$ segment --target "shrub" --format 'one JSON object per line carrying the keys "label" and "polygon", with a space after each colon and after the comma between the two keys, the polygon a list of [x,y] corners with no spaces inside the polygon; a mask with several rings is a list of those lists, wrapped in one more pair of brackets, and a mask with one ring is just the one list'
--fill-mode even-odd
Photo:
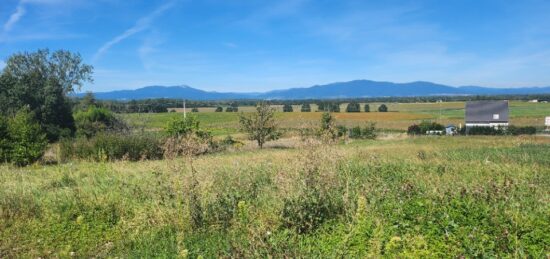
{"label": "shrub", "polygon": [[407,130],[407,134],[412,135],[418,135],[422,134],[420,126],[416,124],[412,124],[414,125],[409,126]]}
{"label": "shrub", "polygon": [[195,113],[200,111],[197,109],[199,108],[194,107],[193,109],[192,107],[192,112],[196,112]]}
{"label": "shrub", "polygon": [[365,104],[364,109],[365,112],[370,112],[370,108],[369,104]]}
{"label": "shrub", "polygon": [[381,112],[387,112],[388,110],[387,106],[384,104],[383,104],[379,106],[378,111]]}
{"label": "shrub", "polygon": [[337,128],[337,133],[338,137],[343,137],[348,135],[348,128],[346,126],[342,125],[338,125]]}
{"label": "shrub", "polygon": [[34,162],[41,158],[44,153],[47,146],[47,141],[46,136],[42,131],[39,124],[34,119],[28,108],[23,108],[17,113],[15,117],[10,120],[8,127],[8,138],[11,143],[11,147],[9,149],[9,160],[19,166],[24,166]]}
{"label": "shrub", "polygon": [[194,116],[190,116],[185,117],[181,116],[175,116],[170,119],[166,125],[165,130],[169,137],[173,137],[191,134],[199,131],[199,123],[198,119]]}
{"label": "shrub", "polygon": [[377,135],[376,132],[375,123],[369,123],[363,128],[362,129],[359,125],[351,129],[349,133],[349,137],[355,139],[376,139]]}
{"label": "shrub", "polygon": [[219,107],[216,107],[215,112],[223,112],[223,108],[221,106],[217,106]]}
{"label": "shrub", "polygon": [[306,103],[302,105],[301,108],[301,112],[311,112],[311,108],[309,103]]}
{"label": "shrub", "polygon": [[293,109],[292,105],[288,104],[284,104],[283,108],[283,112],[293,112]]}
{"label": "shrub", "polygon": [[526,126],[522,127],[518,126],[509,126],[507,130],[508,133],[512,135],[532,135],[536,134],[537,130],[535,127],[531,126]]}
{"label": "shrub", "polygon": [[330,113],[326,112],[322,114],[321,121],[321,126],[319,132],[319,134],[327,140],[332,141],[336,140],[338,136],[338,130],[335,124],[335,119]]}
{"label": "shrub", "polygon": [[90,106],[86,111],[80,111],[74,114],[76,123],[77,133],[78,136],[84,136],[88,138],[92,137],[100,132],[111,131],[122,131],[127,130],[127,126],[123,122],[116,118],[114,114],[110,110],[103,108],[99,108],[94,106]]}
{"label": "shrub", "polygon": [[126,135],[113,133],[100,133],[89,139],[85,138],[69,139],[62,140],[60,143],[60,160],[64,162],[74,158],[95,161],[104,161],[123,160],[136,161],[148,159],[159,159],[163,157],[162,143],[162,139],[153,135],[143,134]]}
{"label": "shrub", "polygon": [[466,130],[466,134],[471,135],[503,135],[507,132],[504,129],[500,128],[488,127],[484,127],[476,126],[474,127],[468,127]]}
{"label": "shrub", "polygon": [[360,112],[360,104],[356,102],[352,102],[348,103],[348,104],[346,108],[346,112]]}

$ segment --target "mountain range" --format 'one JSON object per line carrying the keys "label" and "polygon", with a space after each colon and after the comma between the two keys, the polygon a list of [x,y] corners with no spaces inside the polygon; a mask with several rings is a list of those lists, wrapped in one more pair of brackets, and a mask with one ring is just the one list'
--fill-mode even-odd
{"label": "mountain range", "polygon": [[[323,99],[346,98],[392,97],[428,96],[471,95],[496,95],[529,94],[550,94],[550,87],[495,88],[475,86],[466,86],[456,87],[428,82],[421,81],[406,83],[401,83],[383,82],[367,80],[354,80],[354,81],[334,83],[301,88],[291,88],[283,90],[277,90],[265,92],[253,92],[245,93],[205,91],[184,85],[180,86],[149,86],[133,90],[121,90],[106,92],[100,92],[94,93],[97,99],[110,100],[120,100],[166,98],[198,100],[219,100],[242,99]],[[83,93],[77,95],[82,97]]]}

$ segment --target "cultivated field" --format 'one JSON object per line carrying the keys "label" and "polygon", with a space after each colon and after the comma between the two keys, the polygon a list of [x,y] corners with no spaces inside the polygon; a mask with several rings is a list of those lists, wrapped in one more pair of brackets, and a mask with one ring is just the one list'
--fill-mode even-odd
{"label": "cultivated field", "polygon": [[233,151],[198,157],[193,162],[194,173],[190,168],[190,160],[182,159],[157,161],[98,163],[79,162],[50,166],[38,166],[23,168],[0,166],[0,257],[43,257],[268,257],[448,257],[521,257],[546,258],[550,253],[550,137],[407,137],[390,140],[360,141],[330,146],[299,142],[263,150]]}
{"label": "cultivated field", "polygon": [[[451,123],[457,125],[464,123],[464,102],[445,102],[441,103],[386,103],[390,112],[385,113],[373,112],[345,113],[346,104],[341,105],[341,112],[334,115],[339,124],[349,126],[362,126],[368,121],[376,122],[378,128],[394,131],[405,132],[408,126],[414,123],[419,123],[423,120],[433,120],[445,125]],[[550,103],[535,103],[510,101],[510,124],[520,126],[530,126],[543,127],[545,116],[550,116]],[[214,108],[199,108],[199,113],[195,113],[204,127],[211,129],[214,135],[224,135],[238,133],[238,113],[214,112]],[[300,112],[300,106],[295,105],[292,113],[283,113],[282,106],[275,106],[281,112],[276,115],[281,127],[292,130],[313,124],[317,124],[321,116],[321,112],[313,112],[304,113]],[[165,125],[167,120],[177,114],[171,113],[158,113],[156,114],[127,114],[123,116],[132,124],[151,130],[161,130]],[[254,111],[255,107],[239,107],[239,111],[250,112]],[[380,103],[369,103],[371,111],[376,111]],[[312,111],[317,111],[316,105],[311,104]],[[362,111],[365,104],[361,104]]]}

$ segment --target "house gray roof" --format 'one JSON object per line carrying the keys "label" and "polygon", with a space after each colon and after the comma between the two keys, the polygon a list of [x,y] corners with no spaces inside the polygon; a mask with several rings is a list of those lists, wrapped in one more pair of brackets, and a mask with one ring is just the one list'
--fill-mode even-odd
{"label": "house gray roof", "polygon": [[[503,101],[471,101],[466,103],[465,111],[465,119],[466,123],[471,122],[471,123],[478,122],[508,122],[509,116],[508,101],[507,100]],[[498,113],[498,118],[494,117]]]}

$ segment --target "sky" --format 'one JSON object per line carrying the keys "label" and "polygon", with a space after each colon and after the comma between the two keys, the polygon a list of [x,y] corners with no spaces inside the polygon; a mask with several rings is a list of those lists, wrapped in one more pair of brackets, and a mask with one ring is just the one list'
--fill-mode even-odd
{"label": "sky", "polygon": [[134,89],[151,85],[187,85],[205,90],[227,92],[256,92],[362,79],[397,82],[428,81],[456,86],[471,85],[500,87],[550,86],[550,0],[429,0],[425,1],[307,0],[131,0],[0,0],[0,70],[10,54],[46,48],[52,50],[63,49],[80,53],[86,63],[94,66],[94,83],[85,85],[81,90],[98,92],[123,89]]}

